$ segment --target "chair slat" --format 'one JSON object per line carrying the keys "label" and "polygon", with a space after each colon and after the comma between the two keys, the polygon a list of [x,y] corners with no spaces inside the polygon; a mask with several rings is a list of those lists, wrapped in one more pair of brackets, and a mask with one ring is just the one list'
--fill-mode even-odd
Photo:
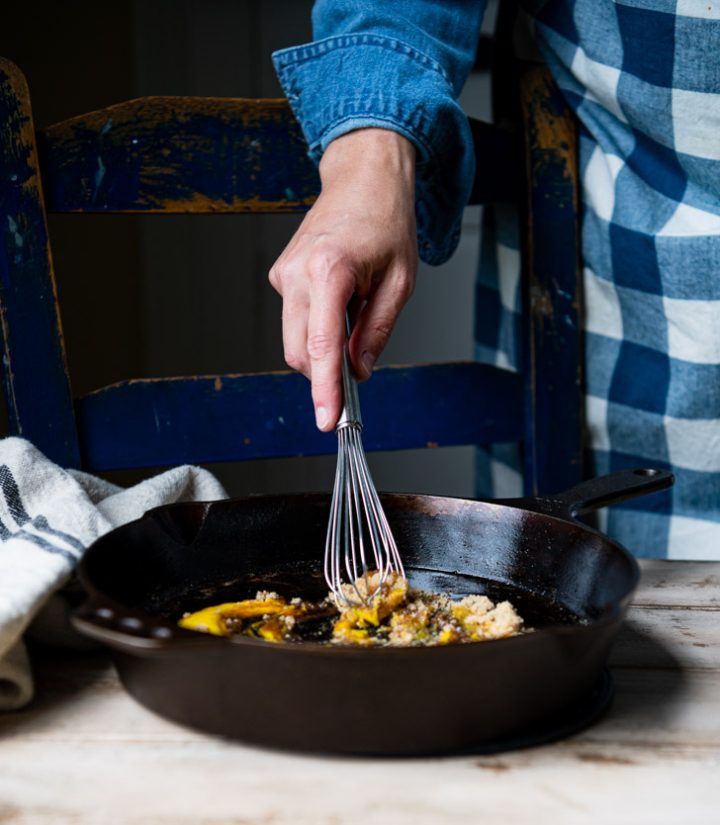
{"label": "chair slat", "polygon": [[129,101],[61,122],[38,133],[38,145],[48,211],[65,212],[208,213],[293,212],[307,210],[319,190],[319,179],[314,165],[307,155],[302,134],[285,100],[251,100],[227,98],[149,97]]}
{"label": "chair slat", "polygon": [[[78,399],[77,406],[84,469],[95,471],[135,467],[333,453],[337,450],[334,434],[323,434],[315,429],[308,382],[297,373],[270,373],[131,381],[109,386]],[[516,374],[477,363],[455,363],[410,367],[386,367],[377,370],[371,380],[361,386],[361,401],[365,423],[363,442],[367,451],[456,445],[518,440],[522,432],[522,381]]]}
{"label": "chair slat", "polygon": [[[48,212],[179,213],[276,213],[305,211],[312,204],[320,188],[316,167],[308,157],[301,132],[287,101],[225,98],[155,97],[128,101],[58,123],[39,132],[37,138]],[[517,156],[512,135],[486,123],[470,120],[478,158],[489,160],[476,177],[470,202],[474,204],[516,200],[518,193]]]}

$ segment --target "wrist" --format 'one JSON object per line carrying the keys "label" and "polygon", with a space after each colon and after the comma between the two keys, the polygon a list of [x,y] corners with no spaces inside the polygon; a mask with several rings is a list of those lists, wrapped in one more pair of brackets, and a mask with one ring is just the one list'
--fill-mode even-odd
{"label": "wrist", "polygon": [[332,141],[326,149],[321,159],[319,169],[323,186],[339,178],[365,176],[377,173],[398,177],[413,185],[415,173],[416,150],[411,141],[395,131],[379,128],[364,128],[351,131]]}

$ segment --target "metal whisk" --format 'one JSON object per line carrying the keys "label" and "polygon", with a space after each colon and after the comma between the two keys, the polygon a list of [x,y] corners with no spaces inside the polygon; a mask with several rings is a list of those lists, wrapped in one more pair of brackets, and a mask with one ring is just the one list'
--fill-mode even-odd
{"label": "metal whisk", "polygon": [[[361,438],[362,425],[357,384],[351,368],[346,343],[343,353],[342,373],[344,397],[344,406],[336,428],[338,439],[338,458],[325,549],[325,579],[337,602],[345,605],[366,604],[376,595],[391,572],[404,576],[402,561],[370,474]],[[373,586],[371,590],[369,575],[372,569],[380,574],[373,578]],[[351,331],[349,316],[346,320],[348,337]],[[357,585],[357,581],[364,581],[364,593]],[[343,589],[343,578],[347,584]]]}

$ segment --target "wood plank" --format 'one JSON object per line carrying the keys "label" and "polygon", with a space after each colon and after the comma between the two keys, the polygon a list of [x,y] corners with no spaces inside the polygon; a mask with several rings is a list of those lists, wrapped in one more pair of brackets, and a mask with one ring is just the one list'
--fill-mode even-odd
{"label": "wood plank", "polygon": [[64,467],[79,467],[79,452],[57,298],[35,142],[29,92],[23,74],[9,61],[0,59],[0,155],[2,159],[3,183],[0,187],[0,309],[3,345],[2,367],[9,432],[29,439],[52,460]]}
{"label": "wood plank", "polygon": [[[603,721],[585,733],[557,745],[494,756],[396,760],[313,757],[249,748],[189,731],[159,719],[131,701],[108,673],[93,665],[96,683],[62,699],[56,683],[31,725],[26,711],[24,725],[2,725],[4,745],[0,752],[0,810],[12,823],[74,823],[221,823],[398,823],[474,821],[480,809],[490,822],[552,821],[562,823],[677,823],[681,814],[709,823],[720,798],[717,770],[720,748],[717,714],[708,713],[717,705],[717,675],[695,674],[680,699],[669,681],[648,679],[646,673],[619,674],[617,702]],[[54,676],[70,690],[68,664],[57,661]]]}
{"label": "wood plank", "polygon": [[445,825],[478,821],[524,825],[533,822],[633,825],[676,825],[680,822],[714,823],[720,796],[716,765],[711,758],[678,760],[656,753],[637,763],[632,752],[622,758],[599,749],[570,751],[560,748],[506,757],[453,760],[337,760],[284,755],[216,743],[212,749],[196,742],[166,746],[157,744],[111,749],[105,744],[58,743],[48,751],[26,742],[0,754],[0,814],[14,825],[171,825],[261,825],[374,825],[431,823]]}
{"label": "wood plank", "polygon": [[[307,156],[307,147],[299,127],[286,100],[152,96],[120,103],[55,124],[38,132],[38,144],[49,212],[194,213],[300,212],[309,208],[321,188],[315,165]],[[515,158],[511,148],[513,137],[486,123],[471,121],[478,157],[492,158],[492,163],[479,168],[470,202],[475,204],[516,199],[518,187]]]}
{"label": "wood plank", "polygon": [[285,100],[262,101],[226,98],[149,97],[121,103],[61,122],[38,133],[38,143],[49,211],[187,213],[297,212],[309,208],[319,191],[319,178],[314,164],[308,158],[302,133]]}
{"label": "wood plank", "polygon": [[669,560],[640,560],[642,575],[638,590],[633,601],[635,605],[673,606],[691,608],[720,608],[720,565],[716,562],[681,561]]}
{"label": "wood plank", "polygon": [[615,703],[604,720],[580,736],[585,741],[603,741],[616,746],[631,744],[638,748],[667,749],[674,757],[700,749],[720,758],[720,717],[718,710],[720,691],[720,670],[647,669],[613,668],[616,687]]}
{"label": "wood plank", "polygon": [[630,609],[628,618],[614,646],[610,661],[613,666],[636,668],[704,668],[720,670],[720,614],[714,610],[679,608],[658,608],[635,606]]}
{"label": "wood plank", "polygon": [[[319,433],[314,424],[309,386],[304,377],[295,373],[276,373],[130,381],[108,387],[79,399],[77,409],[84,469],[94,470],[298,455],[332,454],[337,450],[335,434]],[[363,442],[366,450],[417,448],[515,440],[521,434],[521,387],[518,375],[474,362],[414,367],[386,367],[376,370],[372,379],[359,388],[364,421]]]}

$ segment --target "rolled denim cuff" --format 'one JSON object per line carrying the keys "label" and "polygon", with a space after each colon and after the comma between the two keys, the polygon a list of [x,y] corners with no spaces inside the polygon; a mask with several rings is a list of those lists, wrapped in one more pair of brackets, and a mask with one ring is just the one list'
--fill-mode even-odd
{"label": "rolled denim cuff", "polygon": [[317,163],[329,143],[347,132],[361,128],[378,127],[396,131],[410,140],[417,149],[416,209],[420,258],[429,264],[441,264],[450,257],[459,239],[462,211],[468,199],[474,178],[475,162],[471,134],[467,118],[455,99],[449,77],[438,62],[400,41],[380,35],[354,34],[333,37],[273,53],[273,60],[279,79],[307,140],[310,155]]}

